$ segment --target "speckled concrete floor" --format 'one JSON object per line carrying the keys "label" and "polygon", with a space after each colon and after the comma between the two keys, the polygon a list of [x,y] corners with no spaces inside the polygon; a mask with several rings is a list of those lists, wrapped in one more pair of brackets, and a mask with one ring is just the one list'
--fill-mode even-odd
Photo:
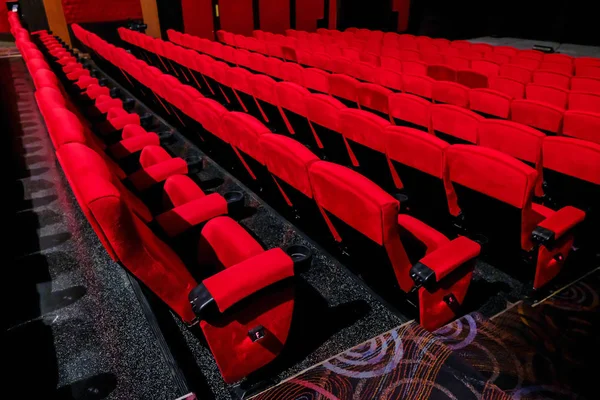
{"label": "speckled concrete floor", "polygon": [[3,265],[4,320],[6,352],[3,356],[6,384],[12,387],[10,392],[28,398],[87,399],[157,399],[172,400],[187,393],[187,388],[174,376],[136,296],[130,279],[123,269],[111,260],[82,214],[55,159],[54,152],[35,102],[31,80],[21,58],[0,60],[0,78],[2,85],[0,106],[4,159],[9,161],[9,173],[3,175],[12,207],[3,228],[10,257]]}

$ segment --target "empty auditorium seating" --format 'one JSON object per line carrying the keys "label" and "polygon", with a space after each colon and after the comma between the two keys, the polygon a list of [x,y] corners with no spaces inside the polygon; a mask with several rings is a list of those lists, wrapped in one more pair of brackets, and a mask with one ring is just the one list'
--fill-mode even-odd
{"label": "empty auditorium seating", "polygon": [[452,144],[461,143],[465,143],[478,144],[478,134],[479,124],[485,119],[473,112],[458,106],[443,104],[436,104],[431,106],[430,110],[431,114],[431,129],[436,135],[447,142]]}
{"label": "empty auditorium seating", "polygon": [[412,127],[426,131],[430,130],[431,111],[430,113],[431,102],[414,95],[402,93],[398,93],[390,96],[389,99],[389,106],[390,118],[397,124]]}
{"label": "empty auditorium seating", "polygon": [[520,253],[524,252],[530,254],[534,270],[533,286],[536,290],[551,281],[560,271],[570,252],[573,241],[572,229],[584,220],[586,213],[576,208],[568,206],[555,211],[531,202],[537,176],[536,170],[509,156],[492,149],[479,146],[455,145],[446,150],[448,170],[447,181],[456,197],[450,207],[456,215],[461,215],[461,222],[466,231],[483,235],[488,239],[490,252],[495,258],[520,260]]}
{"label": "empty auditorium seating", "polygon": [[522,99],[514,99],[511,104],[511,120],[517,122],[539,129],[548,134],[559,134],[562,124],[564,109],[543,101],[538,101]]}

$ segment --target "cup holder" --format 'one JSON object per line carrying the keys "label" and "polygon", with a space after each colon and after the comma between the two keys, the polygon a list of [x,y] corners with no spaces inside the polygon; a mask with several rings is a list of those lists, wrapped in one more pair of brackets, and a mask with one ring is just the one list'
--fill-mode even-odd
{"label": "cup holder", "polygon": [[228,213],[232,216],[239,215],[243,210],[245,206],[245,197],[243,192],[237,191],[232,191],[224,194],[224,198],[228,205]]}
{"label": "cup holder", "polygon": [[309,269],[311,265],[312,261],[312,251],[308,247],[301,245],[292,245],[285,248],[285,252],[291,257],[294,263],[295,269],[298,271],[304,271]]}
{"label": "cup holder", "polygon": [[174,142],[175,140],[175,136],[173,131],[171,130],[165,130],[157,132],[161,144],[170,144]]}
{"label": "cup holder", "polygon": [[184,158],[188,166],[188,169],[189,173],[196,174],[200,172],[202,170],[203,166],[203,158],[197,155],[191,155]]}
{"label": "cup holder", "polygon": [[122,101],[123,106],[123,110],[124,109],[129,112],[130,111],[134,108],[135,104],[136,104],[134,99],[130,98],[128,98]]}
{"label": "cup holder", "polygon": [[[99,86],[103,86],[104,87],[108,85],[109,84],[109,80],[106,78],[100,78],[102,79],[98,79],[98,82]],[[115,97],[116,96],[112,96],[112,89],[111,91],[111,97]]]}
{"label": "cup holder", "polygon": [[109,89],[109,93],[110,97],[115,98],[116,98],[120,97],[120,93],[121,93],[120,89],[116,87]]}
{"label": "cup holder", "polygon": [[406,195],[401,193],[397,193],[393,195],[394,198],[399,201],[400,205],[400,212],[406,212],[409,208],[409,197]]}
{"label": "cup holder", "polygon": [[149,130],[154,126],[155,120],[152,114],[148,113],[146,113],[140,117],[140,124],[144,129]]}

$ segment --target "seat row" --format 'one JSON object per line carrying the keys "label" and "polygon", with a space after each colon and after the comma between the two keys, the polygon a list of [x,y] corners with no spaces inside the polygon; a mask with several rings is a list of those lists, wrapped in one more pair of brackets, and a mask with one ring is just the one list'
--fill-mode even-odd
{"label": "seat row", "polygon": [[[304,193],[308,193],[315,206],[335,214],[360,231],[366,231],[369,238],[384,251],[390,251],[390,257],[410,252],[412,260],[419,260],[433,271],[437,271],[438,278],[431,280],[425,289],[412,277],[411,264],[406,256],[393,260],[393,268],[388,260],[375,270],[375,280],[379,282],[391,282],[384,276],[391,275],[395,284],[385,290],[393,289],[397,304],[398,287],[406,294],[418,292],[420,323],[428,329],[435,329],[456,316],[455,304],[448,304],[445,298],[451,294],[458,304],[463,302],[471,277],[474,257],[479,254],[479,245],[463,237],[451,241],[438,232],[412,217],[398,215],[399,202],[367,179],[352,170],[329,162],[321,161],[307,149],[292,139],[270,133],[268,128],[248,114],[228,111],[215,101],[204,98],[198,93],[192,98],[185,100],[171,94],[165,89],[170,88],[173,94],[194,91],[192,87],[183,84],[169,76],[164,77],[170,82],[166,86],[159,75],[147,80],[137,73],[136,68],[141,62],[118,57],[115,51],[109,51],[100,44],[100,48],[90,47],[114,65],[130,74],[131,78],[160,97],[164,103],[172,104],[171,112],[177,109],[202,127],[203,140],[211,143],[220,142],[219,153],[223,157],[223,148],[228,146],[253,179],[260,180],[266,176],[272,180],[276,177],[287,177],[286,171],[293,172],[293,165],[287,166],[287,162],[296,163],[288,155],[295,154],[306,162],[303,175],[299,175],[292,185]],[[390,230],[383,230],[381,223],[357,224],[362,209],[376,214],[381,213]],[[414,230],[415,239],[421,244],[412,249],[404,247],[399,240],[401,229]],[[355,196],[354,203],[358,209],[352,215],[344,214],[344,202],[331,206],[331,200],[347,196]],[[371,189],[365,193],[359,190],[347,190],[351,186],[342,182],[355,182]],[[292,194],[287,195],[282,186],[277,185],[279,195],[291,204]],[[93,39],[82,31],[79,38],[93,46]],[[462,254],[460,260],[446,259],[443,255],[450,253]],[[312,172],[323,181],[315,185],[308,174]],[[426,258],[430,254],[435,255],[443,262],[431,262]],[[445,275],[459,280],[461,284],[449,283]],[[313,191],[327,191],[322,197],[312,196]],[[353,253],[358,254],[363,251],[358,246]],[[333,238],[339,242],[341,238],[334,234]],[[369,284],[379,285],[368,279]],[[163,113],[170,112],[165,106]],[[80,32],[77,26],[74,32]]]}
{"label": "seat row", "polygon": [[[266,250],[240,225],[228,215],[235,203],[218,194],[205,194],[193,179],[188,161],[172,156],[161,145],[157,134],[145,131],[140,115],[128,111],[131,103],[121,99],[100,80],[94,77],[64,45],[45,31],[38,32],[32,40],[14,13],[9,15],[15,36],[36,88],[35,96],[45,121],[60,164],[80,206],[108,253],[161,299],[187,324],[199,324],[226,382],[237,381],[273,360],[282,349],[262,345],[267,341],[274,341],[282,347],[287,340],[294,307],[293,282],[296,267],[294,259],[280,248]],[[91,124],[84,115],[92,115],[97,122]]]}
{"label": "seat row", "polygon": [[[438,45],[420,40],[418,49],[388,45],[382,47],[380,43],[360,41],[323,44],[310,40],[301,40],[281,35],[270,35],[263,39],[249,38],[222,31],[218,31],[217,36],[222,43],[276,57],[311,65],[316,62],[323,65],[328,63],[332,69],[344,60],[356,63],[361,62],[377,67],[382,66],[394,70],[401,61],[421,62],[430,65],[442,64],[459,69],[475,69],[487,74],[496,73],[504,65],[523,68],[532,72],[536,70],[546,70],[572,76],[574,67],[571,57],[560,54],[545,54],[532,50],[522,50],[512,56],[497,53],[490,50],[493,46],[485,44],[475,44],[471,46],[447,45],[438,49]],[[600,78],[600,67],[597,59],[583,57],[577,64],[574,75],[582,77]],[[460,45],[469,42],[459,41]]]}
{"label": "seat row", "polygon": [[[411,57],[411,53],[403,53],[407,50],[423,54],[427,57],[434,57],[440,53],[447,52],[451,55],[475,59],[484,59],[500,65],[514,62],[529,67],[547,69],[565,73],[571,75],[575,68],[576,75],[591,76],[598,76],[598,69],[600,65],[600,59],[592,57],[572,57],[564,54],[554,53],[547,54],[534,50],[522,50],[508,46],[496,46],[483,43],[474,43],[463,40],[450,41],[446,39],[435,39],[425,36],[417,36],[406,34],[399,34],[392,32],[385,33],[374,31],[367,34],[364,30],[358,33],[351,28],[340,35],[340,31],[321,29],[315,34],[291,30],[286,31],[287,36],[296,39],[290,43],[301,47],[308,42],[311,49],[320,44],[336,43],[369,52],[374,52],[370,49],[381,49],[380,55],[401,58],[403,54]],[[275,35],[260,31],[254,31],[253,36],[262,40],[273,41],[278,41],[283,45],[289,44],[283,35]],[[233,40],[229,33],[222,33],[220,39],[225,34],[228,40],[244,44],[243,39],[237,34]]]}
{"label": "seat row", "polygon": [[[227,97],[228,102],[241,100],[243,110],[255,108],[257,104],[266,123],[272,115],[260,105],[264,102],[289,104],[309,93],[296,85],[305,87],[319,93],[327,93],[342,101],[345,105],[357,107],[376,112],[397,123],[408,123],[429,129],[431,123],[429,109],[432,104],[425,98],[430,98],[439,103],[446,103],[468,108],[484,116],[504,118],[528,125],[552,134],[561,134],[600,143],[599,127],[600,123],[600,95],[581,92],[566,92],[542,85],[530,84],[527,89],[530,99],[519,99],[525,93],[525,86],[509,79],[497,78],[490,80],[492,89],[469,89],[453,82],[435,81],[427,77],[405,74],[382,73],[378,80],[386,86],[360,82],[348,76],[340,74],[331,74],[312,68],[303,68],[295,64],[282,62],[273,58],[265,59],[275,61],[267,64],[253,63],[251,57],[243,58],[243,50],[233,50],[239,66],[296,84],[280,85],[264,76],[256,75],[240,68],[231,68],[226,64],[173,45],[161,51],[161,41],[130,30],[120,29],[120,35],[126,41],[146,50],[145,55],[152,54],[158,66],[173,63],[182,65],[191,75],[193,71],[202,73],[201,82],[206,76],[213,77],[221,84],[235,89],[235,94]],[[554,92],[564,95],[563,101],[576,109],[566,111],[551,102],[557,103],[560,99],[558,95],[550,96]],[[458,138],[477,144],[476,138],[466,129]],[[463,131],[462,127],[457,123],[455,131]],[[389,87],[405,93],[394,93]],[[180,74],[177,69],[173,69],[173,74]],[[294,109],[293,104],[283,108]],[[311,112],[308,108],[302,115]],[[466,116],[473,113],[458,113]]]}
{"label": "seat row", "polygon": [[[452,148],[464,150],[467,158],[475,165],[479,162],[486,163],[483,159],[489,154],[498,159],[497,164],[505,165],[499,169],[506,168],[505,174],[501,172],[497,182],[493,183],[489,180],[495,180],[498,175],[486,176],[483,180],[493,187],[502,187],[513,194],[511,181],[515,178],[510,176],[509,170],[515,166],[523,170],[528,177],[526,187],[522,186],[523,182],[514,187],[514,198],[507,200],[500,190],[496,191],[492,190],[484,191],[485,183],[481,183],[473,190],[479,190],[487,196],[515,205],[523,213],[516,219],[523,222],[518,228],[515,224],[511,229],[513,235],[517,232],[521,232],[521,241],[518,249],[530,254],[536,265],[536,276],[533,284],[538,288],[548,283],[557,272],[554,268],[563,264],[557,264],[556,260],[563,262],[570,249],[573,237],[569,235],[560,240],[560,245],[556,247],[552,244],[550,250],[542,245],[541,247],[532,246],[528,238],[533,232],[528,230],[533,228],[532,221],[538,221],[548,218],[564,221],[568,221],[569,230],[583,221],[585,213],[572,207],[562,208],[558,213],[538,204],[533,210],[531,200],[537,179],[537,174],[534,169],[506,155],[490,149],[480,148],[476,146],[457,146]],[[306,194],[307,183],[312,181],[303,179],[298,164],[302,165],[302,160],[293,161],[293,156],[278,154],[269,161],[269,152],[262,149],[260,143],[264,136],[269,133],[268,129],[257,120],[245,115],[247,121],[244,127],[231,128],[227,115],[221,124],[221,139],[237,148],[240,157],[247,167],[253,168],[252,175],[255,179],[260,179],[262,167],[266,166],[270,173],[283,180],[285,184]],[[371,170],[380,165],[373,160],[377,155],[377,149],[384,140],[385,135],[390,132],[375,132],[378,126],[364,126],[364,119],[377,118],[375,115],[358,110],[348,110],[353,111],[339,121],[340,125],[355,113],[357,118],[348,121],[346,125],[351,126],[355,122],[362,120],[363,125],[355,129],[352,134],[342,135],[342,139],[353,153],[364,162],[359,163],[363,168],[361,172]],[[408,149],[405,154],[410,154],[411,162],[423,166],[426,172],[439,167],[449,172],[450,167],[442,161],[448,157],[445,150],[440,151],[440,155],[432,157],[437,160],[432,163],[428,159],[429,152],[425,144],[425,151],[416,148]],[[442,141],[432,136],[406,128],[392,127],[390,131],[397,130],[408,135],[400,136],[400,140],[393,149],[403,152],[405,145],[407,149],[411,140],[405,138],[413,136],[426,142],[430,140]],[[289,139],[279,139],[286,144],[278,146],[305,160],[316,160],[315,154],[308,155],[297,146],[292,145]],[[458,204],[453,202],[454,195],[447,196],[443,190],[437,194],[442,193],[443,197],[436,196],[437,200],[447,201],[446,211],[455,216],[462,215]],[[336,196],[333,192],[329,201],[347,213],[348,207],[343,206],[344,201],[339,201],[343,196]],[[339,240],[339,233],[331,219],[326,218],[327,224],[333,236]],[[294,204],[289,194],[284,190],[284,186],[277,184],[278,188],[289,206]],[[486,231],[488,234],[499,226],[504,226],[501,220],[497,220],[498,225],[491,224]],[[443,172],[438,174],[445,185],[450,183],[443,177],[448,174]],[[360,193],[364,196],[372,191],[359,188]],[[506,238],[499,238],[497,234],[495,242],[506,242]],[[215,127],[214,118],[205,118],[211,121],[209,125]],[[576,140],[563,138],[555,139],[584,143]],[[329,181],[327,187],[336,187],[335,183]],[[463,175],[469,167],[457,173]],[[496,161],[488,165],[493,169]],[[343,186],[352,186],[346,181]],[[327,114],[329,110],[323,110],[323,115]],[[205,128],[207,124],[198,120]],[[319,205],[317,200],[318,206],[327,210],[323,205]],[[524,192],[526,197],[519,198]],[[463,179],[457,176],[457,182]],[[419,199],[427,199],[427,195]],[[213,110],[219,107],[213,105]],[[325,100],[329,98],[321,95]],[[432,213],[433,208],[427,210]],[[476,180],[482,179],[479,175]],[[330,209],[336,206],[329,205]],[[365,173],[368,177],[373,175]],[[416,185],[422,187],[428,187],[423,185]],[[339,215],[334,216],[340,220]],[[205,103],[209,100],[201,100]],[[297,177],[300,181],[294,181]]]}

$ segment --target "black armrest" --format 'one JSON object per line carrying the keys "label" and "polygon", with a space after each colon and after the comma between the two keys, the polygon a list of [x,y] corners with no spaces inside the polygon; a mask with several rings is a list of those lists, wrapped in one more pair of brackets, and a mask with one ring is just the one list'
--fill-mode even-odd
{"label": "black armrest", "polygon": [[549,229],[539,226],[537,226],[532,233],[532,240],[537,246],[542,245],[548,248],[552,246],[555,241],[555,232]]}
{"label": "black armrest", "polygon": [[426,265],[419,262],[412,267],[410,271],[410,275],[411,279],[415,282],[415,288],[417,289],[421,287],[429,288],[437,283],[436,275],[434,271]]}
{"label": "black armrest", "polygon": [[188,296],[193,311],[196,316],[201,320],[205,320],[208,315],[213,315],[217,308],[214,298],[203,283],[200,283],[198,286],[191,290]]}

